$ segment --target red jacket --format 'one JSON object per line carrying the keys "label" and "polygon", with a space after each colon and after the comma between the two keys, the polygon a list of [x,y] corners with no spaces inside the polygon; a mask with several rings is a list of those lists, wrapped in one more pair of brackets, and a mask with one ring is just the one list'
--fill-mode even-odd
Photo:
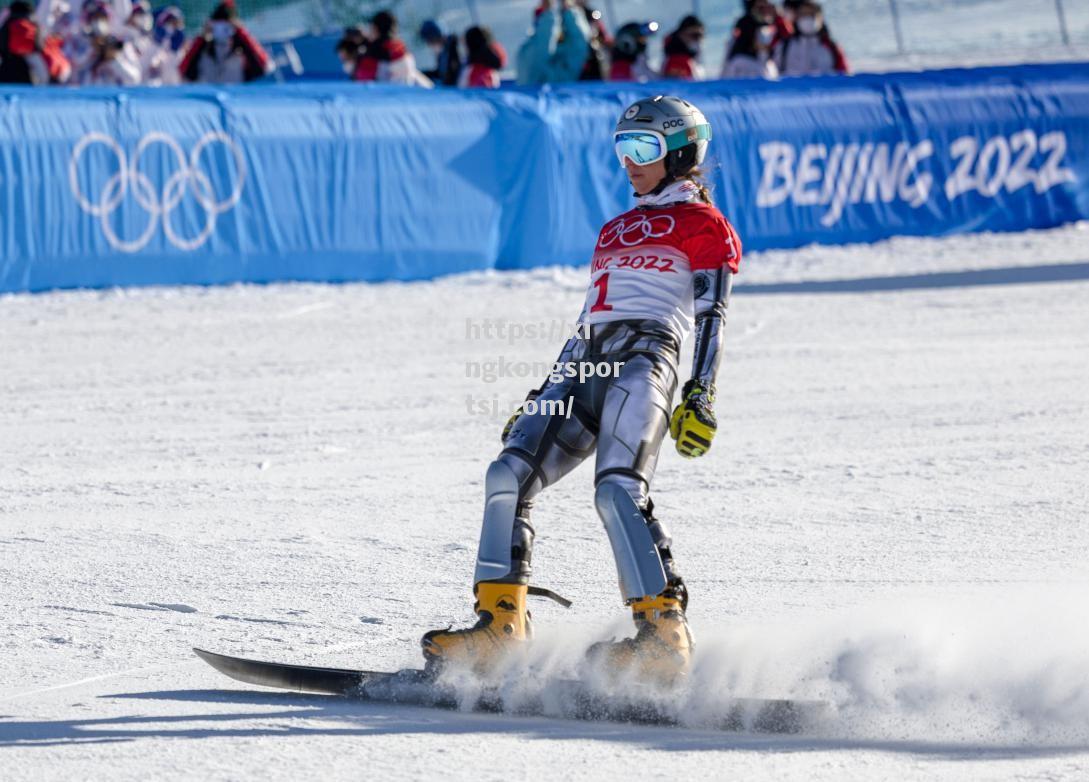
{"label": "red jacket", "polygon": [[63,41],[59,36],[51,35],[45,40],[42,51],[42,55],[47,67],[51,80],[60,83],[67,82],[71,74],[71,64],[63,52]]}
{"label": "red jacket", "polygon": [[377,81],[380,64],[384,62],[395,62],[405,57],[408,52],[407,47],[400,38],[382,38],[368,44],[357,63],[353,78],[358,81]]}
{"label": "red jacket", "polygon": [[36,24],[28,18],[19,18],[13,19],[9,17],[0,27],[0,82],[29,84],[33,82],[30,65],[26,58],[38,51],[38,29]]}
{"label": "red jacket", "polygon": [[662,78],[674,78],[690,80],[698,79],[702,77],[701,69],[696,56],[680,38],[673,34],[666,38],[664,44],[665,59],[661,74]]}
{"label": "red jacket", "polygon": [[460,87],[491,88],[498,88],[500,84],[499,71],[507,64],[507,55],[505,49],[496,41],[492,41],[486,49],[480,52],[470,54],[468,63],[463,70],[458,82]]}
{"label": "red jacket", "polygon": [[635,81],[635,76],[633,67],[634,63],[632,61],[622,60],[614,57],[610,70],[610,81]]}

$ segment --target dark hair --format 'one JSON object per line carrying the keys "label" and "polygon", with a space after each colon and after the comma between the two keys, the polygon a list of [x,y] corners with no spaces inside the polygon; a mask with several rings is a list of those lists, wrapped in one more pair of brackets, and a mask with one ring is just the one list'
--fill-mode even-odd
{"label": "dark hair", "polygon": [[495,70],[501,69],[504,63],[494,46],[494,37],[489,27],[479,26],[472,26],[464,34],[467,51],[466,61],[472,65],[480,65]]}
{"label": "dark hair", "polygon": [[353,57],[357,57],[361,47],[359,42],[348,37],[349,36],[343,36],[337,43],[335,47],[336,53],[346,52]]}
{"label": "dark hair", "polygon": [[395,34],[397,30],[397,20],[393,13],[387,10],[377,12],[371,19],[371,22],[377,30],[381,37],[389,37]]}
{"label": "dark hair", "polygon": [[736,56],[741,55],[755,56],[757,33],[763,25],[752,16],[748,15],[739,20],[735,28],[735,34],[728,51],[727,60],[732,59]]}
{"label": "dark hair", "polygon": [[678,32],[689,28],[698,27],[704,27],[703,23],[698,16],[689,14],[683,18],[677,28]]}
{"label": "dark hair", "polygon": [[238,17],[238,11],[233,0],[225,0],[216,6],[209,18],[214,21],[235,21]]}
{"label": "dark hair", "polygon": [[31,3],[21,0],[14,0],[9,6],[9,12],[10,18],[14,20],[28,18],[33,14],[34,9]]}
{"label": "dark hair", "polygon": [[479,26],[472,26],[465,31],[465,40],[466,46],[470,53],[477,51],[490,45],[493,39],[493,36],[488,28]]}

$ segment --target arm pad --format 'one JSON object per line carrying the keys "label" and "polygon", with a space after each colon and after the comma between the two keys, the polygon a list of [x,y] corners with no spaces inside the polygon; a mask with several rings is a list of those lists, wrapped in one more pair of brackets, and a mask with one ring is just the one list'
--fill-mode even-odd
{"label": "arm pad", "polygon": [[694,279],[694,290],[695,338],[691,377],[705,388],[713,387],[720,363],[724,337],[726,316],[733,275],[727,267],[697,272]]}

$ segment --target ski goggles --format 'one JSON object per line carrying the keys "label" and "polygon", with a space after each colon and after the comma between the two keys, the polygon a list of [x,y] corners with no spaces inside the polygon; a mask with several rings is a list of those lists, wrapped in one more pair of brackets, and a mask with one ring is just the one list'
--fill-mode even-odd
{"label": "ski goggles", "polygon": [[668,138],[656,130],[619,131],[614,134],[614,144],[617,157],[623,167],[626,158],[641,166],[651,164],[664,159],[670,152],[700,140],[709,140],[711,136],[709,124],[700,126],[671,134]]}

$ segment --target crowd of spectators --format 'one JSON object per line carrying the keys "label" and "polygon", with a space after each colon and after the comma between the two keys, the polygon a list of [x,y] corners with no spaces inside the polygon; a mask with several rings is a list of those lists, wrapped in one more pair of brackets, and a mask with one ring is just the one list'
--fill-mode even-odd
{"label": "crowd of spectators", "polygon": [[198,35],[187,40],[183,14],[177,6],[168,6],[154,13],[147,0],[84,0],[77,8],[65,0],[44,0],[35,7],[27,0],[15,0],[0,13],[0,83],[125,86],[130,85],[170,85],[185,82],[238,83],[259,78],[272,71],[272,60],[239,19],[233,0],[224,0],[215,8]]}
{"label": "crowd of spectators", "polygon": [[[711,75],[700,61],[706,26],[697,15],[686,15],[674,30],[663,36],[661,69],[652,68],[648,55],[649,42],[660,31],[657,21],[626,22],[612,35],[591,0],[543,0],[536,6],[529,34],[517,51],[515,62],[517,84],[528,85],[594,80],[647,82],[654,79],[757,78],[776,79],[782,76],[848,74],[847,60],[825,24],[822,5],[815,0],[785,0],[781,8],[769,0],[742,0],[742,16],[736,21],[721,70]],[[418,34],[436,56],[433,69],[419,72],[406,45],[397,35],[396,19],[386,10],[372,18],[370,29],[349,28],[337,48],[348,74],[358,80],[390,81],[405,84],[486,87],[499,87],[499,73],[507,64],[507,53],[486,27],[473,26],[460,39],[444,31],[435,20],[427,20]],[[361,67],[370,57],[391,64],[388,68]]]}
{"label": "crowd of spectators", "polygon": [[[36,7],[28,0],[15,0],[0,12],[0,83],[114,85],[200,83],[240,83],[260,78],[275,70],[271,58],[241,21],[233,0],[221,0],[196,36],[187,39],[183,14],[175,5],[153,12],[147,0],[83,0],[78,10],[66,0],[44,0]],[[779,7],[770,0],[743,0],[720,72],[709,74],[701,58],[706,29],[699,16],[689,15],[662,37],[660,68],[652,67],[648,49],[660,29],[655,21],[630,21],[611,33],[591,0],[542,0],[535,9],[529,33],[518,49],[514,61],[517,83],[526,85],[599,80],[647,82],[654,79],[755,78],[775,79],[784,76],[847,74],[847,60],[825,24],[822,5],[815,0],[785,0]],[[460,36],[444,31],[434,19],[424,22],[417,34],[434,56],[433,67],[422,71],[402,36],[395,14],[381,10],[363,25],[347,28],[334,49],[348,78],[427,87],[435,86],[496,88],[509,55],[487,27],[473,25]]]}

